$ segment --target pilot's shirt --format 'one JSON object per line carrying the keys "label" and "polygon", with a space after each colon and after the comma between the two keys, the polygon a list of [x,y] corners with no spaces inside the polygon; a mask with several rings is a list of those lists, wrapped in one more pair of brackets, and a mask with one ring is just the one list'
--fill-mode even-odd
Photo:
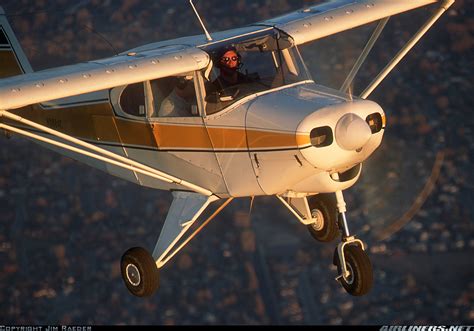
{"label": "pilot's shirt", "polygon": [[227,80],[222,76],[217,77],[212,83],[213,87],[214,87],[213,91],[219,91],[227,88],[233,86],[249,82],[249,79],[244,75],[238,71],[237,72],[237,77],[236,82],[232,82]]}

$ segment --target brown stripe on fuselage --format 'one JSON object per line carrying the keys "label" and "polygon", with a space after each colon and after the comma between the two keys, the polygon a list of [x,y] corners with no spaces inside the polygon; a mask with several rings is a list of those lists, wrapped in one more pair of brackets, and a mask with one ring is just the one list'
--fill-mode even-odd
{"label": "brown stripe on fuselage", "polygon": [[0,50],[0,78],[5,78],[22,74],[23,73],[20,66],[17,61],[15,56],[12,50]]}
{"label": "brown stripe on fuselage", "polygon": [[310,135],[308,134],[297,134],[296,136],[296,140],[297,146],[301,147],[310,145],[311,144]]}
{"label": "brown stripe on fuselage", "polygon": [[[100,104],[88,105],[66,108],[44,109],[38,105],[12,110],[9,111],[30,120],[58,131],[78,138],[90,140],[97,140],[97,136],[94,124],[94,116],[102,116],[111,117],[112,112],[111,107],[108,103],[102,103]],[[108,130],[113,128],[110,124],[104,130]]]}
{"label": "brown stripe on fuselage", "polygon": [[[154,133],[154,129],[150,123],[146,122],[141,122],[128,120],[110,115],[111,120],[110,123],[114,124],[109,128],[112,130],[117,130],[121,140],[122,141],[118,142],[126,145],[135,145],[152,148],[156,148],[158,147],[156,138]],[[110,113],[113,113],[112,109]]]}
{"label": "brown stripe on fuselage", "polygon": [[208,131],[213,143],[215,149],[234,149],[247,150],[247,141],[244,128],[226,128],[208,127]]}
{"label": "brown stripe on fuselage", "polygon": [[297,147],[296,135],[291,133],[286,133],[268,132],[257,130],[247,130],[248,140],[248,144],[250,149],[272,148],[284,148]]}
{"label": "brown stripe on fuselage", "polygon": [[309,135],[266,131],[256,129],[246,130],[242,128],[205,127],[204,125],[182,125],[130,120],[115,116],[111,106],[109,102],[64,108],[44,109],[37,105],[10,111],[31,120],[77,138],[104,143],[109,143],[149,148],[157,148],[167,150],[213,150],[244,151],[248,149],[282,149],[303,147],[309,143]]}
{"label": "brown stripe on fuselage", "polygon": [[209,136],[204,126],[190,126],[170,125],[166,125],[155,123],[154,126],[154,132],[157,144],[162,149],[201,149],[212,150],[212,145],[209,139]]}

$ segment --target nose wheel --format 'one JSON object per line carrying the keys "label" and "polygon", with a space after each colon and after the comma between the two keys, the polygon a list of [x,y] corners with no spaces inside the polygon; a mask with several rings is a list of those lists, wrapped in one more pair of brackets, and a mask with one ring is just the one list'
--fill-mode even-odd
{"label": "nose wheel", "polygon": [[121,264],[121,274],[126,286],[130,293],[138,297],[147,297],[152,295],[159,287],[159,271],[153,258],[149,252],[140,247],[138,247],[129,249],[122,257]]}
{"label": "nose wheel", "polygon": [[[370,260],[365,250],[364,250],[358,245],[351,244],[346,246],[343,249],[343,257],[339,254],[339,247],[335,249],[333,262],[337,267],[340,276],[336,278],[348,293],[354,296],[362,296],[366,294],[371,290],[373,283],[373,272]],[[345,269],[342,266],[341,260],[345,265]]]}

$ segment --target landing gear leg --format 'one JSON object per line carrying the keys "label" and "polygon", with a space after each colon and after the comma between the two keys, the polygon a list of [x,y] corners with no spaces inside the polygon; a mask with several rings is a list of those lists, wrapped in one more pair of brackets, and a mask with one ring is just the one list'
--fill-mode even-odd
{"label": "landing gear leg", "polygon": [[213,219],[231,202],[233,198],[229,198],[210,216],[195,230],[189,231],[193,225],[211,203],[219,199],[215,196],[204,196],[197,193],[175,191],[173,194],[173,200],[160,235],[158,239],[154,250],[152,254],[142,248],[133,248],[127,251],[123,256],[121,262],[121,271],[123,280],[130,293],[138,297],[147,297],[152,295],[159,287],[159,270],[167,263],[183,248]]}
{"label": "landing gear leg", "polygon": [[[373,286],[373,272],[370,260],[366,252],[364,243],[360,240],[350,234],[346,216],[346,205],[342,191],[336,191],[337,206],[339,213],[339,221],[342,232],[342,240],[338,245],[334,253],[333,263],[337,266],[339,276],[335,279],[339,281],[348,293],[354,296],[361,296],[367,294]],[[339,180],[337,173],[333,175],[333,179]]]}

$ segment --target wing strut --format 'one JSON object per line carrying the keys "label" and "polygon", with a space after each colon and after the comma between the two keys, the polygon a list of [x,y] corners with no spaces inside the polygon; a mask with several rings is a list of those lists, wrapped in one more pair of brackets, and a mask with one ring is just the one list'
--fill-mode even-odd
{"label": "wing strut", "polygon": [[184,192],[173,192],[173,201],[171,205],[160,235],[156,244],[153,254],[157,267],[161,268],[167,263],[180,251],[218,215],[234,198],[228,198],[196,229],[188,236],[184,237],[198,219],[209,206],[213,202],[219,200],[215,196],[205,197],[196,193]]}
{"label": "wing strut", "polygon": [[431,17],[420,29],[407,43],[398,53],[392,60],[382,71],[366,89],[361,95],[361,99],[366,99],[398,64],[417,43],[434,24],[455,1],[456,0],[445,0],[440,7]]}
{"label": "wing strut", "polygon": [[386,17],[380,21],[373,33],[355,64],[351,71],[347,77],[340,90],[342,92],[347,93],[348,90],[353,81],[370,52],[380,36],[388,21],[391,17]]}
{"label": "wing strut", "polygon": [[43,137],[39,135],[0,122],[0,129],[12,132],[68,150],[77,153],[106,162],[125,169],[135,171],[148,176],[170,183],[181,185],[195,192],[208,196],[213,196],[212,192],[206,189],[170,175],[153,168],[114,153],[60,132],[47,127],[6,111],[0,111],[0,118],[3,117],[24,124],[68,142],[93,151],[92,152],[79,148],[51,139]]}

